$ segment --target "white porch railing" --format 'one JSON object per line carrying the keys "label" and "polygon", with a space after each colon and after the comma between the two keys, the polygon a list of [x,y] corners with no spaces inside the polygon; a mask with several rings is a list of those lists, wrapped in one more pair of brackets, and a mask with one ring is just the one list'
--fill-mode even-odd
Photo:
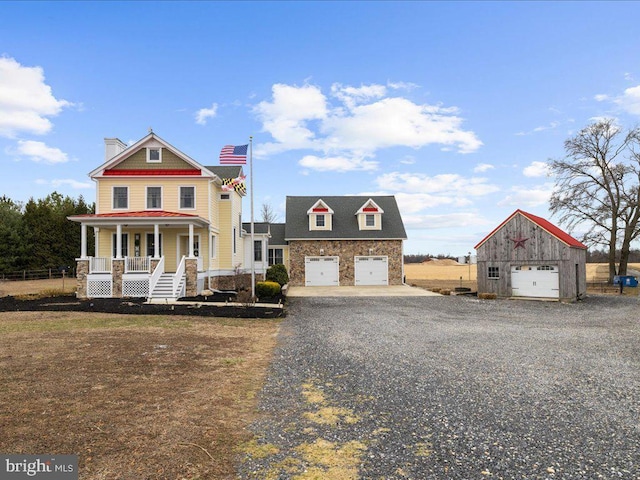
{"label": "white porch railing", "polygon": [[185,274],[186,266],[185,256],[183,256],[179,264],[175,274],[173,277],[173,290],[174,294],[175,294],[184,274]]}
{"label": "white porch railing", "polygon": [[89,257],[89,273],[111,273],[112,269],[112,259],[109,257]]}
{"label": "white porch railing", "polygon": [[164,272],[165,267],[164,262],[164,255],[160,260],[155,269],[151,275],[149,279],[149,293],[151,296],[161,276]]}
{"label": "white porch railing", "polygon": [[130,257],[126,256],[125,259],[125,273],[150,273],[151,269],[151,257]]}

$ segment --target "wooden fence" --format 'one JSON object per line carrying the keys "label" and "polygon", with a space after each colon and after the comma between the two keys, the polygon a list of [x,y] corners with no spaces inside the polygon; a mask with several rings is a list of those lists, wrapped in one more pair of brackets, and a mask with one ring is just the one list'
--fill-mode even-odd
{"label": "wooden fence", "polygon": [[59,268],[29,270],[25,270],[14,272],[0,273],[0,281],[16,281],[37,280],[61,278],[70,278],[75,277],[75,267],[67,269]]}

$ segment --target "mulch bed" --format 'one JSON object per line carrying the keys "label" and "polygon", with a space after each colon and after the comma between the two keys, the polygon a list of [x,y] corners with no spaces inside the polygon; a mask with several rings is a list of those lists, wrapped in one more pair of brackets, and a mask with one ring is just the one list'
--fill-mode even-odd
{"label": "mulch bed", "polygon": [[186,315],[243,318],[276,318],[285,316],[285,309],[277,305],[279,301],[284,305],[284,297],[268,299],[260,299],[261,303],[272,303],[274,307],[245,305],[240,306],[228,305],[213,305],[213,303],[235,301],[233,293],[218,293],[206,297],[200,296],[180,299],[181,301],[198,302],[194,305],[166,304],[147,304],[145,299],[139,298],[107,298],[79,299],[72,295],[32,299],[17,298],[12,296],[0,297],[0,312],[19,311],[70,311],[146,315]]}

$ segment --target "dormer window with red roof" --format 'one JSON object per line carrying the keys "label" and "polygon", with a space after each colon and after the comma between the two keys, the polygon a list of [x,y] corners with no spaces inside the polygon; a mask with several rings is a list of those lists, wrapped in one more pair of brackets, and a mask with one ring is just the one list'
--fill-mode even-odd
{"label": "dormer window with red roof", "polygon": [[382,214],[385,212],[370,198],[356,213],[358,224],[360,230],[382,230]]}
{"label": "dormer window with red roof", "polygon": [[332,231],[332,217],[334,212],[326,203],[319,199],[307,212],[309,219],[309,230],[312,231],[324,230]]}

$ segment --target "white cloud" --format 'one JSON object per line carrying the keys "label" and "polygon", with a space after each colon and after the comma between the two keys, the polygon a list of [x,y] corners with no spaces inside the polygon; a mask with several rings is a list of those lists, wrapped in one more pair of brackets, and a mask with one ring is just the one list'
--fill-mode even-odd
{"label": "white cloud", "polygon": [[195,115],[196,119],[196,123],[200,125],[206,125],[207,119],[215,117],[217,113],[218,105],[214,102],[210,108],[203,108],[197,111]]}
{"label": "white cloud", "polygon": [[493,165],[484,163],[480,163],[472,170],[476,173],[481,173],[495,168]]}
{"label": "white cloud", "polygon": [[330,171],[343,172],[360,170],[363,171],[367,171],[376,170],[378,166],[378,162],[367,160],[363,158],[334,156],[335,157],[320,157],[312,155],[306,155],[298,163],[302,167],[318,171]]}
{"label": "white cloud", "polygon": [[73,189],[89,189],[93,187],[93,184],[90,182],[80,182],[76,180],[72,179],[56,179],[50,180],[38,179],[34,182],[41,185],[49,185],[54,187],[58,187],[67,185]]}
{"label": "white cloud", "polygon": [[387,92],[387,88],[382,85],[371,85],[358,87],[344,86],[338,83],[334,83],[331,87],[331,91],[334,97],[338,98],[340,100],[350,109],[356,105],[373,99],[378,99],[384,97]]}
{"label": "white cloud", "polygon": [[454,195],[461,198],[472,196],[480,196],[489,194],[498,191],[499,187],[487,183],[487,179],[478,177],[465,178],[458,174],[443,174],[432,176],[431,177],[421,173],[406,173],[393,172],[380,175],[375,181],[380,188],[387,190],[409,193],[420,193]]}
{"label": "white cloud", "polygon": [[25,157],[34,162],[39,163],[55,164],[62,163],[69,161],[68,155],[59,149],[47,146],[45,143],[37,141],[25,140],[19,140],[17,143],[17,148],[8,151],[9,154]]}
{"label": "white cloud", "polygon": [[553,191],[553,184],[547,183],[542,185],[533,187],[529,186],[515,186],[510,189],[512,193],[508,195],[502,200],[498,202],[498,206],[512,206],[517,208],[528,207],[535,207],[544,205],[548,203]]}
{"label": "white cloud", "polygon": [[549,166],[546,162],[534,161],[528,166],[524,168],[523,173],[526,177],[545,177],[549,175],[550,171]]}
{"label": "white cloud", "polygon": [[534,128],[530,131],[526,132],[525,131],[517,132],[516,135],[518,136],[522,136],[531,135],[531,134],[554,129],[558,127],[561,123],[557,121],[552,121],[547,125],[539,126]]}
{"label": "white cloud", "polygon": [[52,123],[47,117],[55,116],[60,113],[62,109],[72,104],[64,100],[58,100],[53,96],[51,87],[45,83],[45,78],[41,67],[25,67],[12,58],[0,57],[0,136],[12,138],[21,133],[42,134],[48,133],[52,127]]}
{"label": "white cloud", "polygon": [[620,95],[616,96],[612,96],[604,94],[599,94],[594,97],[596,101],[611,101],[623,110],[632,115],[640,115],[640,85],[628,88]]}
{"label": "white cloud", "polygon": [[[439,215],[403,215],[403,222],[408,229],[442,229],[449,228],[462,229],[470,227],[484,226],[490,223],[475,212],[461,212]],[[465,243],[473,243],[474,239],[477,241],[474,236],[464,235]]]}
{"label": "white cloud", "polygon": [[300,87],[276,83],[272,88],[272,100],[260,102],[253,110],[262,124],[262,129],[273,137],[274,141],[259,145],[254,152],[257,158],[297,149],[309,149],[338,157],[353,158],[373,157],[378,149],[402,146],[416,149],[431,145],[437,145],[463,153],[470,153],[481,147],[482,143],[473,132],[462,128],[463,119],[459,117],[457,108],[415,103],[405,98],[388,96],[388,90],[407,86],[398,84],[393,86],[369,85],[354,87],[335,84],[331,87],[331,99],[338,102],[334,105],[319,87],[311,85]]}
{"label": "white cloud", "polygon": [[[276,151],[283,151],[300,148],[312,148],[315,135],[307,126],[308,122],[325,118],[327,114],[326,99],[318,87],[307,85],[300,87],[278,84],[272,86],[272,102],[262,101],[253,109],[263,124],[263,130],[271,134],[276,141]],[[267,144],[265,148],[269,149]]]}

